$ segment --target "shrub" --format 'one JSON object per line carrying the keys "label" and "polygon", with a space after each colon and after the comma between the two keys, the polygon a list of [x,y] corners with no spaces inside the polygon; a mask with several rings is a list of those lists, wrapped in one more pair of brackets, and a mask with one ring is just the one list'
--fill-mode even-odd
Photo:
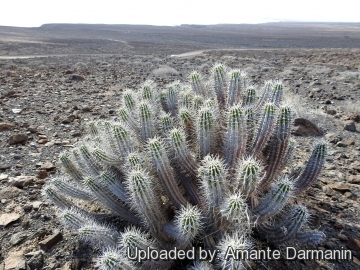
{"label": "shrub", "polygon": [[[225,253],[228,247],[235,249],[251,249],[257,241],[266,241],[275,245],[295,241],[317,244],[325,236],[322,232],[308,230],[306,223],[310,215],[305,206],[297,204],[292,199],[314,183],[324,163],[327,145],[322,141],[315,144],[304,169],[291,169],[291,160],[296,144],[289,134],[294,112],[290,106],[282,103],[284,90],[281,81],[267,81],[260,90],[251,84],[246,74],[238,70],[230,70],[222,64],[215,64],[207,81],[197,72],[190,73],[188,84],[176,81],[160,91],[152,81],[145,81],[137,91],[125,90],[122,96],[122,103],[118,112],[119,121],[97,121],[89,123],[89,135],[71,150],[61,154],[60,160],[63,170],[62,177],[54,179],[43,191],[61,210],[61,218],[67,226],[77,230],[79,236],[104,250],[98,261],[103,269],[167,269],[177,264],[172,260],[131,260],[132,255],[139,250],[171,251],[175,248],[188,251],[195,247],[210,250],[219,250],[220,255]],[[221,259],[212,264],[195,259],[188,264],[189,269],[241,269],[247,261],[229,259]],[[99,214],[78,206],[78,200],[82,200],[99,203],[113,215],[106,223],[99,218]]]}

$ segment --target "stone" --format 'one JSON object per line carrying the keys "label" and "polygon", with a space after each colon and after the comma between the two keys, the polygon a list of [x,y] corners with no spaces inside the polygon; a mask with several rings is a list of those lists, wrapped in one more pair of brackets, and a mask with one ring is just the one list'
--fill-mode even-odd
{"label": "stone", "polygon": [[66,262],[65,265],[60,269],[65,270],[73,270],[73,262],[69,261],[70,262]]}
{"label": "stone", "polygon": [[27,263],[29,269],[32,270],[39,269],[43,269],[44,261],[44,255],[42,251],[36,251],[38,252],[34,252],[34,254]]}
{"label": "stone", "polygon": [[360,240],[355,238],[350,238],[347,244],[347,246],[351,249],[356,251],[360,251]]}
{"label": "stone", "polygon": [[348,183],[353,184],[360,184],[360,175],[350,175],[347,180]]}
{"label": "stone", "polygon": [[353,262],[357,265],[360,266],[360,260],[358,259],[354,256],[353,258]]}
{"label": "stone", "polygon": [[351,139],[349,139],[344,142],[347,146],[355,145],[355,141]]}
{"label": "stone", "polygon": [[35,210],[38,210],[43,203],[44,202],[38,201],[34,201],[36,202],[32,202],[32,205]]}
{"label": "stone", "polygon": [[69,76],[69,80],[80,81],[84,81],[85,79],[83,76],[75,74],[71,74],[73,75]]}
{"label": "stone", "polygon": [[16,213],[5,213],[0,215],[0,228],[3,227],[5,227],[14,222],[20,219],[20,215]]}
{"label": "stone", "polygon": [[18,269],[18,266],[22,266],[25,262],[25,261],[23,258],[23,250],[16,250],[18,251],[13,251],[9,252],[7,256],[4,261],[4,270],[13,270]]}
{"label": "stone", "polygon": [[11,185],[21,189],[26,186],[28,186],[32,184],[34,180],[35,179],[31,176],[20,175],[20,176],[10,178],[9,181],[10,184],[11,182]]}
{"label": "stone", "polygon": [[18,188],[17,188],[13,186],[8,186],[10,187],[7,187],[0,189],[0,199],[5,199],[9,200],[19,196],[19,195],[24,192]]}
{"label": "stone", "polygon": [[28,138],[29,137],[25,134],[17,134],[10,136],[8,140],[8,142],[11,146],[12,145],[19,143],[25,144],[27,142]]}
{"label": "stone", "polygon": [[4,163],[6,164],[0,164],[0,170],[6,170],[11,168],[13,166],[10,164]]}
{"label": "stone", "polygon": [[69,124],[75,120],[76,119],[76,115],[72,114],[74,115],[71,115],[66,118],[62,120],[62,124]]}
{"label": "stone", "polygon": [[8,175],[4,174],[0,174],[0,181],[5,180],[9,179],[8,178]]}
{"label": "stone", "polygon": [[13,234],[10,239],[10,244],[13,245],[13,246],[18,244],[24,240],[28,237],[28,234],[25,232],[19,232],[14,234]]}
{"label": "stone", "polygon": [[3,122],[1,122],[0,125],[0,131],[9,130],[13,129],[15,126],[15,125],[9,123]]}
{"label": "stone", "polygon": [[15,108],[11,110],[13,111],[12,112],[16,114],[20,113],[22,110],[23,109]]}
{"label": "stone", "polygon": [[344,183],[333,183],[335,184],[330,184],[327,186],[334,190],[341,192],[344,192],[351,191],[350,186]]}
{"label": "stone", "polygon": [[339,142],[337,142],[336,146],[341,147],[347,147],[347,144],[341,141]]}
{"label": "stone", "polygon": [[44,179],[48,177],[49,175],[49,173],[45,170],[40,170],[37,174],[37,178],[40,179]]}
{"label": "stone", "polygon": [[348,237],[345,235],[340,233],[339,232],[338,237],[341,241],[347,242],[348,241]]}
{"label": "stone", "polygon": [[354,121],[350,120],[348,121],[346,121],[344,126],[344,130],[352,132],[356,132],[356,126]]}
{"label": "stone", "polygon": [[352,120],[358,123],[360,123],[360,114],[354,114],[352,115],[351,115],[348,119]]}
{"label": "stone", "polygon": [[43,240],[44,241],[39,242],[39,245],[42,250],[47,251],[50,249],[60,241],[62,240],[63,236],[61,233],[62,232],[57,232],[52,235]]}
{"label": "stone", "polygon": [[49,161],[47,161],[41,164],[41,169],[48,171],[50,171],[56,168],[54,164],[53,164]]}
{"label": "stone", "polygon": [[295,118],[294,124],[297,128],[296,130],[292,132],[295,136],[315,136],[322,135],[323,133],[323,131],[315,124],[309,120],[302,118],[297,118],[296,120]]}
{"label": "stone", "polygon": [[336,114],[336,110],[330,109],[331,110],[327,110],[326,113],[330,115],[335,115]]}

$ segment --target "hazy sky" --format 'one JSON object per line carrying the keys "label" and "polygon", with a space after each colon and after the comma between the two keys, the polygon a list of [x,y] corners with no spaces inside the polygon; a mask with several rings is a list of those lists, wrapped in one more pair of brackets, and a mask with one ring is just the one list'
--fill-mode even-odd
{"label": "hazy sky", "polygon": [[360,0],[261,0],[237,1],[221,0],[216,1],[210,0],[205,1],[187,0],[180,1],[164,0],[80,0],[0,0],[0,25],[32,27],[47,23],[93,23],[116,24],[140,24],[163,25],[198,24],[239,23],[255,23],[284,20],[307,21],[348,22],[360,22]]}

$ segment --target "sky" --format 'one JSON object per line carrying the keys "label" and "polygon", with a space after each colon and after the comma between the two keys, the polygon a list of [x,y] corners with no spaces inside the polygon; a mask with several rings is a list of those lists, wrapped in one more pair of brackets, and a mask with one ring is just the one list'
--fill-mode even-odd
{"label": "sky", "polygon": [[92,0],[0,0],[0,25],[7,26],[36,27],[48,23],[83,23],[106,24],[137,24],[160,25],[201,24],[219,24],[258,23],[280,21],[342,22],[360,22],[360,0],[253,0],[246,1],[238,0],[234,1],[226,0],[215,1],[211,0],[204,1],[188,0],[177,1],[173,0],[100,0],[96,1]]}

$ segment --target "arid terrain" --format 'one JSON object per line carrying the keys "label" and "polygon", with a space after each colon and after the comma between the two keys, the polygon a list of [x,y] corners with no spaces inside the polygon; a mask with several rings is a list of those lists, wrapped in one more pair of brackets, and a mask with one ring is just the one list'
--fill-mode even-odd
{"label": "arid terrain", "polygon": [[96,119],[117,119],[117,111],[122,91],[127,88],[135,89],[147,79],[153,79],[160,88],[175,80],[185,81],[191,71],[197,70],[206,75],[214,64],[220,62],[230,67],[245,70],[251,77],[255,85],[261,86],[268,79],[280,79],[285,83],[287,93],[297,112],[297,118],[304,118],[313,122],[319,129],[297,123],[293,128],[293,134],[299,145],[294,160],[294,165],[303,165],[310,152],[312,142],[321,139],[329,142],[329,153],[323,170],[316,184],[297,199],[311,210],[310,227],[324,230],[327,239],[318,246],[299,246],[298,249],[349,249],[353,255],[353,261],[331,260],[276,260],[251,262],[252,269],[360,269],[360,24],[269,23],[257,25],[235,25],[159,27],[123,25],[72,25],[50,24],[35,28],[0,27],[0,269],[96,269],[95,261],[98,251],[90,245],[78,240],[75,233],[63,227],[57,218],[57,208],[42,196],[41,188],[49,179],[58,173],[58,154],[68,149],[85,135],[87,122]]}

